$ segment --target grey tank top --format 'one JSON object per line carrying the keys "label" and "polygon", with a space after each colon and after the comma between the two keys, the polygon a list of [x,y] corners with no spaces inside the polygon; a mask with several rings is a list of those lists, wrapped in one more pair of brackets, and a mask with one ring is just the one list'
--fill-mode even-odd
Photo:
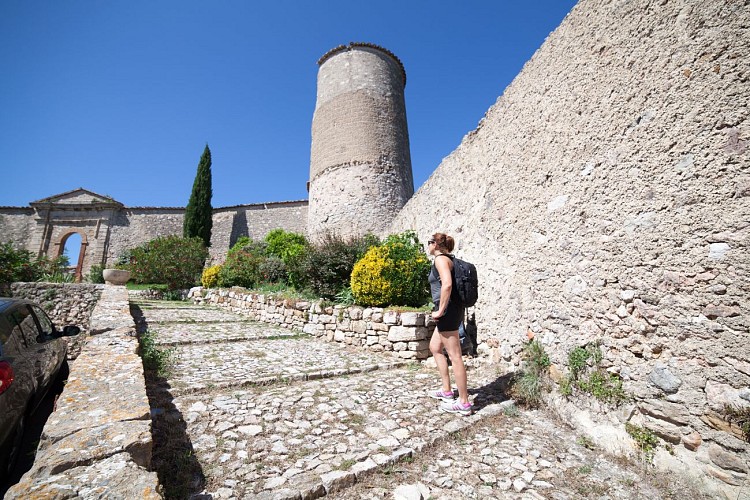
{"label": "grey tank top", "polygon": [[[437,304],[440,300],[441,290],[441,282],[438,270],[433,262],[428,278],[430,286],[431,295],[433,302]],[[452,290],[451,299],[453,298],[453,293],[456,290]],[[453,276],[453,268],[451,268],[451,276]],[[445,255],[450,258],[452,262],[452,257]],[[439,256],[434,257],[437,259]]]}

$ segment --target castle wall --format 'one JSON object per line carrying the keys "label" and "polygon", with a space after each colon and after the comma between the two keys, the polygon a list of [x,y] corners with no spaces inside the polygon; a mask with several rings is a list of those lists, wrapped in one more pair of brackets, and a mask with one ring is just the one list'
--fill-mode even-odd
{"label": "castle wall", "polygon": [[134,248],[155,238],[172,235],[182,235],[185,208],[142,207],[144,208],[124,208],[116,214],[110,228],[109,243],[106,254],[106,262],[111,265],[127,250]]}
{"label": "castle wall", "polygon": [[0,243],[12,242],[17,246],[21,248],[27,248],[35,224],[33,215],[35,211],[31,208],[15,207],[0,207]]}
{"label": "castle wall", "polygon": [[404,97],[405,75],[403,67],[393,54],[382,48],[357,44],[349,44],[332,50],[321,58],[318,75],[316,109],[313,117],[309,193],[310,204],[308,229],[312,237],[333,230],[343,236],[359,235],[381,231],[413,194],[413,183]]}
{"label": "castle wall", "polygon": [[[215,262],[222,262],[228,250],[240,236],[248,236],[256,240],[262,239],[270,230],[278,228],[305,234],[307,215],[307,201],[293,201],[262,204],[244,205],[214,209],[210,257]],[[185,209],[179,208],[144,207],[146,208],[124,208],[116,217],[112,225],[107,255],[107,263],[112,263],[126,250],[140,245],[158,237],[170,235],[182,235]]]}
{"label": "castle wall", "polygon": [[307,228],[308,205],[306,200],[295,201],[227,207],[213,210],[212,246],[210,250],[210,256],[213,262],[218,263],[223,262],[227,251],[241,236],[247,236],[254,240],[261,240],[273,229],[281,228],[287,231],[306,234]]}
{"label": "castle wall", "polygon": [[720,415],[723,404],[748,406],[750,397],[750,169],[748,106],[750,99],[750,9],[747,1],[629,1],[582,0],[527,64],[479,124],[444,161],[398,215],[390,232],[416,228],[423,242],[436,230],[454,235],[458,242],[457,254],[478,265],[482,291],[477,309],[481,335],[498,360],[515,367],[529,331],[544,344],[557,370],[566,371],[569,350],[597,340],[602,343],[604,369],[620,376],[635,402],[619,412],[578,399],[574,406],[557,399],[562,415],[608,446],[627,446],[622,425],[625,419],[648,427],[674,446],[675,456],[658,452],[657,462],[719,478],[726,489],[748,480],[747,443]]}

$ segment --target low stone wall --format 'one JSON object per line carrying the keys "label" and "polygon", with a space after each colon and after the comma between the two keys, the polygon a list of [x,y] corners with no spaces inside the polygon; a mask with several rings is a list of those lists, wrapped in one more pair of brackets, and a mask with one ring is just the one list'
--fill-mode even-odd
{"label": "low stone wall", "polygon": [[160,499],[157,474],[149,471],[152,444],[150,410],[141,360],[137,353],[138,345],[134,323],[129,311],[128,296],[126,287],[104,285],[101,290],[101,297],[91,315],[90,330],[92,335],[85,344],[79,357],[72,364],[67,384],[43,430],[33,467],[7,493],[6,498],[127,498]]}
{"label": "low stone wall", "polygon": [[325,338],[328,342],[340,342],[376,351],[391,351],[401,359],[426,359],[429,355],[428,344],[435,325],[430,316],[424,312],[411,312],[377,308],[333,306],[322,307],[320,303],[282,298],[239,290],[197,288],[190,291],[190,296],[195,302],[213,304],[246,315],[255,320],[303,331],[317,337]]}
{"label": "low stone wall", "polygon": [[25,282],[17,282],[12,284],[10,289],[13,297],[31,300],[40,304],[56,326],[61,327],[68,325],[78,325],[84,333],[88,333],[91,314],[101,295],[104,285],[96,284]]}
{"label": "low stone wall", "polygon": [[91,315],[102,293],[104,285],[96,284],[58,283],[36,282],[18,282],[10,284],[10,296],[31,300],[40,304],[58,329],[68,325],[75,325],[81,327],[81,334],[74,337],[64,337],[63,339],[68,345],[68,359],[73,360],[77,358],[90,330],[90,321]]}

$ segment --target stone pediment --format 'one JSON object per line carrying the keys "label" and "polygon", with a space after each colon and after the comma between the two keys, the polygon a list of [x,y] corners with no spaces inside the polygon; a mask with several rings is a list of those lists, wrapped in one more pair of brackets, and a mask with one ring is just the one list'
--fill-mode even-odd
{"label": "stone pediment", "polygon": [[98,194],[82,188],[73,190],[35,201],[30,203],[31,207],[38,206],[62,205],[65,206],[78,206],[82,205],[89,206],[101,206],[101,205],[122,207],[121,203],[107,196]]}

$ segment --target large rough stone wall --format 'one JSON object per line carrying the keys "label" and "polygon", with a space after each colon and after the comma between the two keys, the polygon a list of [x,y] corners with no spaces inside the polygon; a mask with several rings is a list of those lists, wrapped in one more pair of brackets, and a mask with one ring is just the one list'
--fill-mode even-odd
{"label": "large rough stone wall", "polygon": [[[543,342],[557,368],[565,370],[569,350],[597,340],[602,343],[605,367],[625,380],[625,389],[637,399],[615,422],[618,429],[626,418],[642,423],[675,446],[675,457],[660,453],[656,460],[682,462],[674,467],[704,472],[736,487],[748,479],[748,446],[720,415],[723,403],[748,407],[750,400],[750,172],[748,105],[750,100],[750,3],[746,1],[630,1],[582,0],[545,42],[479,124],[444,161],[397,217],[390,231],[416,229],[423,239],[436,230],[453,234],[458,241],[457,254],[477,264],[481,276],[480,331],[497,358],[517,367],[520,349],[529,331]],[[575,406],[567,406],[567,419],[590,423]]]}
{"label": "large rough stone wall", "polygon": [[383,230],[414,192],[404,96],[406,77],[403,66],[395,55],[380,47],[364,44],[352,44],[332,49],[320,59],[317,86],[317,97],[312,126],[312,134],[309,195],[310,204],[308,230],[312,238],[332,230],[343,236],[359,235]]}

